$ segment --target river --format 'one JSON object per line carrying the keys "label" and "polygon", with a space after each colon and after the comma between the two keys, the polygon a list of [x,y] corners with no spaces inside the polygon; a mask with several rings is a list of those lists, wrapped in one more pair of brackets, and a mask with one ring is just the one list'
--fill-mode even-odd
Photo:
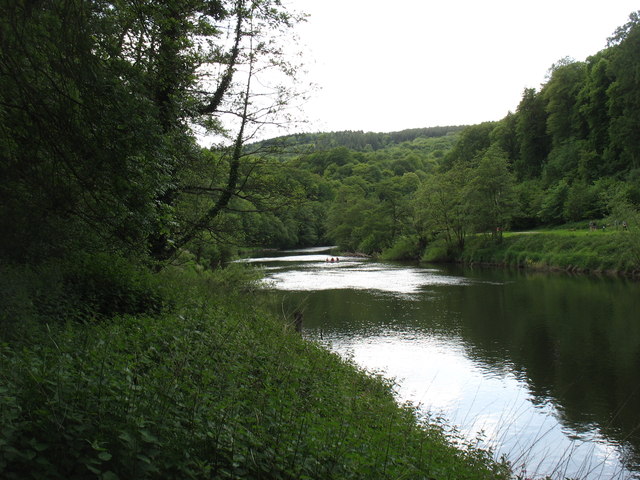
{"label": "river", "polygon": [[312,341],[320,342],[366,369],[396,379],[398,400],[415,402],[425,415],[443,417],[467,439],[482,438],[483,445],[494,448],[496,456],[507,455],[516,474],[532,478],[628,479],[640,477],[640,284],[625,280],[480,268],[414,266],[343,257],[336,263],[327,262],[328,254],[320,248],[285,252],[249,260],[262,265],[280,310],[291,316],[294,311],[304,311],[303,335]]}

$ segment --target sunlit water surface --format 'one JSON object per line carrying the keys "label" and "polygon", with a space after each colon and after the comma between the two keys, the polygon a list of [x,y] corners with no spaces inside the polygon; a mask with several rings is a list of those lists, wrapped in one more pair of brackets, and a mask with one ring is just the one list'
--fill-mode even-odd
{"label": "sunlit water surface", "polygon": [[[637,286],[594,280],[512,274],[505,272],[466,272],[374,262],[358,258],[340,257],[338,262],[327,262],[331,257],[321,249],[307,249],[247,260],[264,266],[270,287],[276,290],[287,309],[304,311],[304,336],[325,345],[367,369],[396,379],[398,400],[416,403],[426,415],[442,416],[468,439],[482,438],[482,444],[494,448],[497,457],[506,454],[517,474],[533,478],[549,475],[553,478],[616,479],[638,478],[637,426],[640,422],[638,390],[632,383],[640,385],[637,368],[640,357],[640,331],[621,328],[625,337],[638,334],[638,338],[621,346],[625,358],[619,361],[616,355],[585,355],[584,349],[600,348],[599,332],[583,334],[584,329],[610,328],[617,331],[609,315],[617,315],[590,293],[605,291],[607,301],[614,305],[622,304],[622,314],[628,316],[637,306]],[[588,305],[589,301],[598,302],[596,307]]]}

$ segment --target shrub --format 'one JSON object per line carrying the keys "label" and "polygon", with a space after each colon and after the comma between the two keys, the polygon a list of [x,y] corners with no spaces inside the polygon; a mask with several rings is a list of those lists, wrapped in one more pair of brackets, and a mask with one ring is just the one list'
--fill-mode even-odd
{"label": "shrub", "polygon": [[83,255],[64,260],[54,259],[36,266],[6,265],[0,270],[0,322],[4,338],[18,334],[24,323],[62,323],[68,320],[79,321],[108,318],[116,315],[159,312],[168,305],[166,299],[162,293],[157,278],[144,266],[133,264],[119,256],[100,254],[96,255]]}
{"label": "shrub", "polygon": [[437,239],[432,242],[428,244],[422,256],[421,261],[426,262],[442,262],[451,261],[454,257],[452,254],[451,249],[444,239]]}
{"label": "shrub", "polygon": [[0,477],[8,479],[101,479],[220,478],[248,479],[263,478],[450,478],[474,480],[509,478],[506,466],[493,461],[490,453],[466,444],[462,450],[453,446],[454,437],[438,422],[420,424],[412,407],[397,407],[389,381],[368,375],[313,343],[305,342],[272,317],[259,313],[247,302],[218,301],[211,305],[192,297],[191,306],[176,313],[150,317],[119,317],[99,323],[53,326],[38,344],[0,347]]}
{"label": "shrub", "polygon": [[505,236],[503,242],[499,244],[488,242],[480,236],[470,238],[461,257],[464,262],[487,262],[538,268],[574,268],[592,271],[601,271],[614,270],[622,273],[631,274],[637,269],[639,264],[633,244],[633,235],[629,235],[630,232],[597,232],[593,233],[569,231],[553,231],[528,234],[516,234]]}
{"label": "shrub", "polygon": [[390,247],[382,252],[381,257],[384,260],[414,260],[420,258],[419,243],[417,237],[412,237],[402,236]]}
{"label": "shrub", "polygon": [[163,309],[163,299],[160,293],[158,282],[150,271],[142,266],[134,264],[122,257],[108,254],[83,255],[78,261],[70,264],[63,274],[64,288],[67,293],[76,297],[79,303],[85,310],[87,314],[102,317],[109,317],[120,314],[157,313]]}

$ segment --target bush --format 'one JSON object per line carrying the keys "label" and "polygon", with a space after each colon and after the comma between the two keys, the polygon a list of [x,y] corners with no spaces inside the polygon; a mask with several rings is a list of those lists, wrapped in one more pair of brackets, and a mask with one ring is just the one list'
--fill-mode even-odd
{"label": "bush", "polygon": [[248,301],[216,301],[214,305],[194,296],[180,312],[151,317],[117,317],[97,324],[70,324],[49,328],[36,345],[0,345],[0,477],[7,479],[157,479],[172,478],[295,479],[406,478],[507,479],[507,466],[493,462],[490,453],[465,444],[461,450],[453,446],[455,439],[439,423],[420,423],[411,407],[397,407],[389,381],[368,375],[313,343],[305,342],[276,319],[256,311]]}
{"label": "bush", "polygon": [[176,267],[170,267],[162,271],[158,276],[162,286],[163,296],[172,304],[183,304],[192,300],[201,301],[205,299],[217,299],[221,297],[231,297],[255,292],[262,284],[264,276],[264,271],[252,264],[238,262],[229,264],[225,267],[214,270],[207,270],[191,265]]}
{"label": "bush", "polygon": [[64,273],[64,287],[67,292],[77,298],[79,303],[85,310],[87,315],[95,315],[99,317],[109,317],[123,314],[156,313],[162,310],[164,302],[156,279],[147,268],[132,263],[127,259],[117,256],[104,254],[82,256],[78,261],[72,263]]}
{"label": "bush", "polygon": [[382,252],[381,257],[384,260],[415,260],[420,258],[419,243],[417,237],[401,237],[390,247]]}
{"label": "bush", "polygon": [[160,312],[167,304],[157,279],[145,266],[136,265],[119,256],[100,254],[96,255],[80,255],[72,259],[52,260],[33,267],[21,265],[4,265],[0,274],[0,323],[3,327],[3,337],[19,334],[20,326],[27,323],[62,323],[69,320],[78,321],[109,318],[116,315]]}
{"label": "bush", "polygon": [[424,251],[422,255],[421,261],[426,262],[445,262],[453,260],[454,256],[452,254],[451,249],[444,239],[437,239],[432,242],[428,244]]}
{"label": "bush", "polygon": [[505,236],[503,242],[499,244],[488,242],[481,236],[469,238],[461,257],[463,261],[468,263],[479,262],[505,264],[513,266],[545,268],[576,269],[588,271],[616,271],[627,274],[633,274],[640,266],[640,262],[637,255],[638,247],[631,232],[599,232],[551,231],[532,234],[517,234]]}

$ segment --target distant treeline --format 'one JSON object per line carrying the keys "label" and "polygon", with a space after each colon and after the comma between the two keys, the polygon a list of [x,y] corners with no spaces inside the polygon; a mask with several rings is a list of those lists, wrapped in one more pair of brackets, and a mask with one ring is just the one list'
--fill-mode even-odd
{"label": "distant treeline", "polygon": [[615,31],[606,48],[582,62],[564,58],[550,68],[546,82],[539,89],[525,88],[520,104],[502,120],[464,127],[440,127],[381,134],[357,132],[340,132],[296,135],[272,140],[273,144],[294,147],[287,156],[281,156],[312,188],[305,208],[314,205],[311,224],[316,225],[313,235],[308,235],[309,215],[305,226],[297,225],[295,208],[274,216],[281,226],[270,239],[277,247],[292,241],[300,243],[328,241],[347,249],[371,253],[382,252],[391,257],[419,257],[427,245],[442,245],[436,257],[457,256],[468,235],[485,232],[500,242],[504,230],[533,228],[576,222],[628,223],[630,231],[637,228],[640,202],[640,60],[640,16],[633,12],[628,23]]}
{"label": "distant treeline", "polygon": [[355,131],[349,131],[309,133],[302,133],[279,137],[261,142],[262,146],[306,147],[312,150],[325,150],[340,147],[344,147],[356,151],[375,151],[405,142],[410,142],[418,138],[432,138],[445,136],[463,130],[466,126],[435,126],[437,127],[416,128],[387,133]]}

